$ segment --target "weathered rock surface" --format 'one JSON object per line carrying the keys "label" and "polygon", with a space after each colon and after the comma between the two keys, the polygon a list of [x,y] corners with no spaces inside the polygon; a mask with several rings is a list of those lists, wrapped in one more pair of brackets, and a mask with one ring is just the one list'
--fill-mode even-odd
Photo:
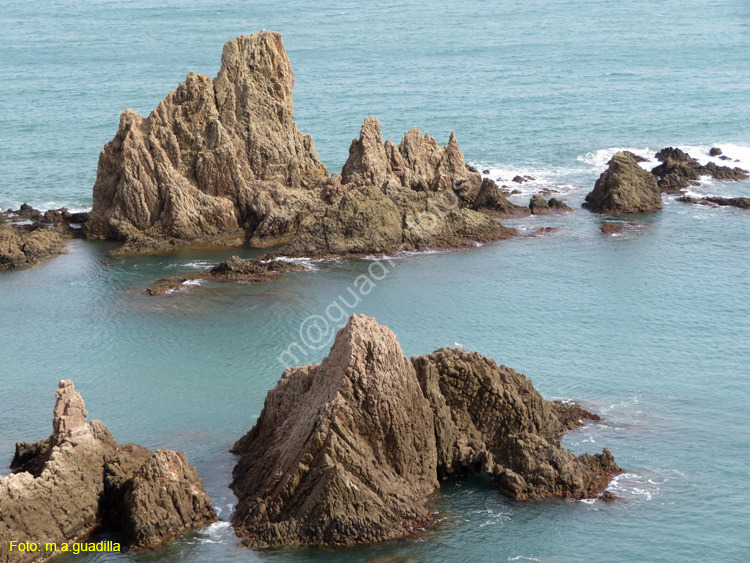
{"label": "weathered rock surface", "polygon": [[619,214],[636,213],[658,210],[662,208],[661,194],[655,177],[641,167],[631,155],[622,151],[615,154],[610,161],[607,169],[596,182],[594,190],[587,195],[583,207],[597,213]]}
{"label": "weathered rock surface", "polygon": [[732,168],[724,166],[719,166],[712,162],[702,165],[695,159],[680,149],[671,147],[667,147],[656,154],[656,159],[663,163],[652,169],[652,173],[658,177],[658,183],[661,190],[667,193],[681,193],[690,186],[699,185],[699,176],[708,176],[721,180],[737,181],[747,179],[748,175],[747,171],[738,167]]}
{"label": "weathered rock surface", "polygon": [[598,497],[612,476],[621,471],[607,449],[603,454],[575,456],[561,447],[557,438],[580,423],[578,419],[596,415],[546,401],[523,375],[472,352],[444,349],[407,361],[394,334],[371,318],[354,315],[338,334],[328,357],[319,365],[297,367],[285,371],[276,387],[268,393],[263,411],[255,427],[235,444],[233,451],[241,456],[234,472],[233,489],[240,499],[232,522],[245,545],[261,547],[294,544],[346,544],[381,541],[408,535],[414,526],[430,522],[429,499],[440,478],[458,477],[483,470],[494,476],[500,490],[516,499]]}
{"label": "weathered rock surface", "polygon": [[404,356],[393,333],[365,316],[353,317],[339,333],[328,357],[319,365],[292,368],[284,372],[277,386],[268,393],[263,411],[255,427],[235,445],[233,451],[242,456],[235,469],[232,487],[239,499],[233,523],[244,544],[257,547],[293,544],[344,544],[381,541],[408,535],[412,527],[429,521],[430,515],[426,501],[437,486],[435,438],[430,408],[419,387],[413,368]]}
{"label": "weathered rock surface", "polygon": [[572,211],[570,207],[562,201],[556,198],[552,198],[548,201],[539,195],[533,195],[530,201],[529,208],[534,215],[546,215],[552,213],[562,213]]}
{"label": "weathered rock surface", "polygon": [[480,188],[473,203],[473,210],[489,210],[495,212],[503,216],[519,216],[528,215],[530,212],[529,208],[516,205],[509,201],[493,180],[485,177],[482,181]]}
{"label": "weathered rock surface", "polygon": [[306,268],[302,265],[291,261],[278,259],[243,259],[233,255],[227,260],[200,273],[187,276],[172,276],[158,279],[154,285],[146,289],[144,293],[153,296],[176,290],[182,287],[187,282],[198,280],[218,280],[239,281],[251,283],[266,281],[284,272],[305,270]]}
{"label": "weathered rock surface", "polygon": [[60,228],[43,225],[13,225],[0,223],[0,270],[7,269],[26,269],[64,252],[65,241],[70,238],[67,232]]}
{"label": "weathered rock surface", "polygon": [[700,198],[696,198],[688,196],[678,197],[677,201],[688,203],[715,206],[730,206],[745,209],[750,209],[750,198],[741,197],[729,198],[710,196]]}
{"label": "weathered rock surface", "polygon": [[[13,464],[16,472],[7,477],[0,476],[0,562],[22,562],[43,560],[55,553],[9,551],[9,540],[41,542],[55,542],[60,545],[84,538],[99,528],[104,520],[118,520],[125,516],[138,522],[133,533],[126,532],[134,546],[154,545],[164,538],[217,519],[198,477],[179,453],[161,451],[153,454],[144,448],[132,445],[118,446],[105,425],[96,419],[88,423],[84,402],[70,380],[63,380],[56,394],[52,436],[35,444],[19,443]],[[128,500],[123,503],[106,502],[116,493],[107,475],[112,473],[116,460],[122,460],[125,468],[120,471],[120,484],[132,483],[152,492],[141,496],[139,502]],[[177,471],[158,474],[148,468],[160,464],[163,457],[169,459],[170,469],[177,468],[176,459],[183,463]]]}
{"label": "weathered rock surface", "polygon": [[246,243],[261,248],[285,245],[283,255],[342,255],[441,246],[464,246],[467,240],[495,240],[513,235],[493,218],[470,209],[482,182],[480,175],[466,164],[453,134],[445,147],[415,128],[407,132],[399,145],[382,141],[379,121],[374,117],[367,117],[341,174],[329,177],[314,148],[312,139],[298,131],[293,120],[293,74],[280,34],[267,31],[230,40],[225,46],[217,79],[191,73],[146,119],[126,109],[115,138],[102,150],[94,192],[94,206],[86,230],[89,237],[122,240],[121,252],[158,252],[186,242],[207,241],[224,244]]}
{"label": "weathered rock surface", "polygon": [[[558,406],[545,400],[524,376],[477,353],[443,348],[429,355],[413,359],[420,383],[433,408],[438,449],[438,469],[442,478],[483,470],[493,475],[501,491],[518,500],[541,498],[585,498],[598,496],[606,487],[611,477],[622,472],[607,449],[603,454],[575,456],[560,446],[558,438],[571,427],[570,413]],[[564,414],[562,422],[558,414]]]}

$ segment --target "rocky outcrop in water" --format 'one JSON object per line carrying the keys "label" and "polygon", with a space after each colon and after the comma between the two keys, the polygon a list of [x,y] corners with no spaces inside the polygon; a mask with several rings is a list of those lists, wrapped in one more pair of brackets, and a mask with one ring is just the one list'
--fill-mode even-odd
{"label": "rocky outcrop in water", "polygon": [[528,215],[530,212],[529,208],[516,205],[509,201],[494,181],[488,178],[484,178],[472,205],[474,210],[488,210],[497,213],[502,216],[519,216]]}
{"label": "rocky outcrop in water", "polygon": [[246,242],[255,247],[285,246],[280,253],[288,255],[348,255],[405,249],[466,245],[468,240],[495,240],[513,235],[493,218],[470,209],[482,182],[478,173],[467,166],[453,134],[445,147],[415,128],[406,133],[400,145],[382,139],[378,119],[367,117],[341,174],[329,177],[314,148],[312,138],[299,132],[293,120],[293,74],[280,34],[267,31],[230,40],[225,46],[217,79],[191,73],[146,119],[129,110],[123,112],[116,137],[101,152],[94,194],[94,206],[86,230],[89,237],[123,241],[120,252],[153,252],[194,241],[235,244]]}
{"label": "rocky outcrop in water", "polygon": [[87,213],[71,213],[65,208],[43,212],[33,208],[26,203],[17,210],[10,209],[0,214],[0,269],[25,269],[39,264],[48,259],[64,253],[65,241],[78,236],[80,229],[76,229],[89,218]]}
{"label": "rocky outcrop in water", "polygon": [[393,332],[366,317],[353,317],[338,334],[328,357],[319,365],[297,367],[285,371],[276,387],[268,393],[262,413],[254,428],[234,446],[233,451],[242,456],[234,471],[232,487],[239,499],[233,520],[234,527],[245,545],[262,547],[295,544],[342,544],[375,542],[401,537],[430,520],[427,500],[437,486],[435,438],[429,404],[422,394],[412,366],[404,356]]}
{"label": "rocky outcrop in water", "polygon": [[709,176],[719,180],[737,181],[747,179],[748,175],[747,171],[738,167],[732,168],[725,166],[719,166],[712,162],[702,165],[695,159],[680,149],[668,147],[656,153],[656,159],[663,163],[652,169],[652,173],[657,176],[660,189],[667,193],[681,193],[689,187],[699,185],[699,177],[704,176]]}
{"label": "rocky outcrop in water", "polygon": [[565,213],[573,210],[569,206],[562,201],[556,198],[550,198],[549,201],[545,200],[541,195],[533,195],[530,201],[529,208],[532,214],[537,215],[545,215],[553,213]]}
{"label": "rocky outcrop in water", "polygon": [[337,336],[330,353],[319,365],[297,367],[285,371],[276,387],[268,393],[263,411],[254,428],[234,445],[233,451],[241,456],[233,474],[232,488],[240,499],[232,522],[245,545],[259,547],[295,544],[334,545],[377,542],[405,536],[430,521],[429,499],[440,478],[453,478],[480,471],[491,473],[501,491],[516,499],[598,497],[612,476],[621,471],[607,449],[603,454],[575,456],[560,446],[558,438],[586,415],[583,409],[576,411],[545,401],[523,375],[472,352],[448,349],[406,360],[394,334],[371,318],[354,315]]}
{"label": "rocky outcrop in water", "polygon": [[[42,561],[55,553],[44,551],[45,542],[55,542],[63,552],[62,545],[87,537],[106,521],[130,523],[120,528],[133,546],[154,546],[166,538],[214,521],[216,517],[199,477],[184,459],[184,454],[162,450],[155,453],[136,445],[118,445],[102,422],[94,420],[89,424],[83,399],[69,380],[63,380],[56,394],[52,436],[34,444],[19,442],[13,464],[14,473],[6,477],[0,476],[0,562]],[[9,550],[10,540],[41,542],[41,550],[34,553]]]}
{"label": "rocky outcrop in water", "polygon": [[615,154],[609,162],[608,168],[597,181],[593,191],[586,196],[583,207],[597,213],[620,214],[637,213],[658,210],[662,208],[661,193],[654,176],[642,168],[631,155],[622,151]]}
{"label": "rocky outcrop in water", "polygon": [[700,198],[696,198],[688,196],[678,197],[677,201],[688,203],[712,206],[717,207],[727,206],[736,207],[742,209],[750,209],[750,198],[741,197],[731,198],[727,198],[715,196],[709,196]]}

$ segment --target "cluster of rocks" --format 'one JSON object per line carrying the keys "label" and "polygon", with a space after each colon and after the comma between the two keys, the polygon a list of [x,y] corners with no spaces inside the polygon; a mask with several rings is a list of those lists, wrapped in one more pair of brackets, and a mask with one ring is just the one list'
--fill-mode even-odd
{"label": "cluster of rocks", "polygon": [[714,196],[708,196],[700,198],[696,198],[689,196],[677,197],[677,201],[688,203],[718,207],[728,206],[735,207],[742,209],[750,209],[750,198],[742,197],[729,198]]}
{"label": "cluster of rocks", "polygon": [[500,491],[515,499],[584,498],[601,496],[611,477],[621,472],[609,450],[597,455],[576,456],[561,447],[558,439],[567,430],[580,424],[580,418],[595,416],[578,407],[545,401],[523,375],[473,352],[447,348],[409,360],[404,355],[394,334],[371,318],[354,315],[338,334],[329,355],[318,365],[296,367],[285,371],[276,387],[268,393],[263,410],[254,428],[234,445],[233,451],[241,456],[233,474],[232,487],[239,500],[232,522],[244,545],[259,547],[296,544],[331,545],[378,542],[406,536],[435,518],[430,508],[430,496],[439,486],[439,480],[484,471],[493,477]]}
{"label": "cluster of rocks", "polygon": [[47,259],[63,253],[66,240],[81,236],[81,227],[88,219],[88,213],[71,213],[64,208],[42,212],[33,208],[26,203],[17,210],[8,209],[0,214],[0,269],[24,269],[38,264]]}
{"label": "cluster of rocks", "polygon": [[252,283],[266,281],[278,275],[283,272],[304,270],[306,268],[300,264],[288,260],[274,259],[243,259],[232,255],[229,259],[199,273],[188,276],[172,276],[158,279],[155,284],[143,291],[148,295],[154,296],[179,289],[189,282],[199,280],[217,280],[238,281]]}
{"label": "cluster of rocks", "polygon": [[[662,163],[648,172],[638,164],[647,160],[628,151],[617,152],[608,163],[608,167],[596,182],[594,189],[586,197],[583,207],[597,213],[616,214],[638,213],[658,210],[662,208],[662,193],[681,193],[690,186],[699,185],[698,179],[702,176],[708,176],[720,180],[738,181],[748,179],[748,172],[738,167],[719,166],[712,162],[702,165],[695,159],[680,149],[669,147],[656,153],[655,158]],[[718,198],[712,202],[710,197],[702,199],[708,203],[743,206],[741,198],[728,199]],[[721,155],[721,150],[713,147],[710,154],[714,156]],[[696,202],[693,198],[680,198],[681,201]]]}
{"label": "cluster of rocks", "polygon": [[406,249],[465,246],[470,241],[498,240],[515,233],[498,222],[496,214],[479,212],[488,208],[503,213],[504,207],[513,208],[498,191],[476,200],[483,185],[479,172],[467,166],[453,133],[445,147],[415,128],[407,132],[399,145],[382,139],[379,120],[367,117],[358,138],[352,142],[342,173],[330,175],[316,153],[312,138],[299,132],[293,120],[292,92],[294,77],[280,34],[268,31],[235,38],[224,46],[220,71],[215,79],[192,73],[145,118],[128,109],[122,114],[118,133],[100,154],[91,218],[85,228],[88,237],[123,241],[121,252],[157,251],[188,242],[248,243],[259,248],[284,246],[280,253],[289,256],[357,255]]}
{"label": "cluster of rocks", "polygon": [[47,541],[59,546],[85,538],[105,524],[115,526],[131,547],[155,547],[166,539],[218,519],[195,469],[188,464],[183,453],[167,450],[152,451],[134,444],[118,445],[103,422],[94,420],[89,423],[83,399],[70,380],[62,380],[56,393],[52,433],[49,438],[33,443],[18,442],[11,468],[13,473],[6,477],[0,476],[0,561],[19,563],[43,560],[56,554],[42,549],[35,552],[9,552],[10,541],[37,541],[43,549]]}

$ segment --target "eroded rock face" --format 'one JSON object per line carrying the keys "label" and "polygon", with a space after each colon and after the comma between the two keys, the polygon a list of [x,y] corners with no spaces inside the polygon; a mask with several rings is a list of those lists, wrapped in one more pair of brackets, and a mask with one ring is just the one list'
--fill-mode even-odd
{"label": "eroded rock face", "polygon": [[457,477],[484,470],[494,476],[500,490],[516,499],[596,497],[602,493],[611,477],[620,471],[610,453],[576,456],[561,447],[557,438],[592,413],[545,401],[523,375],[472,352],[444,349],[407,361],[394,334],[371,318],[354,315],[339,333],[328,357],[319,365],[290,368],[266,398],[263,411],[255,427],[235,444],[233,451],[241,456],[234,472],[232,487],[239,499],[233,522],[245,545],[260,547],[294,544],[348,544],[381,541],[407,535],[412,527],[430,521],[429,499],[440,478]]}
{"label": "eroded rock face", "polygon": [[[413,359],[420,383],[435,413],[438,454],[438,466],[441,477],[449,477],[482,471],[492,474],[501,491],[517,500],[527,500],[543,498],[588,498],[600,495],[613,476],[622,472],[607,449],[603,454],[575,456],[560,446],[559,437],[574,425],[571,410],[546,401],[523,375],[478,354],[459,349],[443,348],[429,355]],[[575,414],[586,418],[595,417],[579,407]]]}
{"label": "eroded rock face", "polygon": [[480,174],[467,166],[453,134],[445,147],[415,128],[407,132],[399,145],[382,140],[379,120],[367,117],[340,176],[329,174],[320,162],[311,138],[298,132],[293,120],[293,73],[279,33],[265,32],[236,38],[225,45],[220,73],[215,79],[191,73],[146,119],[127,109],[122,115],[118,133],[101,153],[94,193],[94,206],[86,230],[89,237],[123,241],[118,253],[157,252],[192,241],[232,244],[246,243],[258,248],[281,247],[284,255],[347,255],[438,246],[465,246],[468,240],[495,240],[513,235],[493,218],[475,213],[471,208],[481,184]]}
{"label": "eroded rock face", "polygon": [[655,176],[643,169],[631,155],[622,151],[615,154],[610,161],[607,169],[596,182],[594,190],[587,195],[583,207],[597,213],[619,214],[636,213],[658,210],[662,208],[661,191],[658,186]]}
{"label": "eroded rock face", "polygon": [[[181,466],[182,471],[151,478],[150,486],[154,491],[144,503],[107,504],[115,490],[107,477],[116,458],[125,466],[119,473],[121,483],[144,481],[143,472],[149,475],[146,463],[153,454],[140,446],[117,444],[104,424],[97,420],[88,423],[84,402],[70,380],[63,380],[56,392],[52,436],[35,444],[19,443],[14,461],[14,473],[7,477],[0,477],[0,562],[20,562],[43,560],[54,553],[9,551],[9,540],[23,540],[63,544],[84,538],[97,529],[104,520],[117,519],[112,511],[138,520],[143,527],[153,531],[146,536],[151,543],[141,543],[141,536],[134,535],[132,545],[139,546],[152,545],[167,537],[216,519],[200,480],[192,468]],[[168,452],[163,454],[183,460],[182,454]],[[165,495],[176,501],[171,505],[164,502]],[[175,489],[182,491],[182,495],[171,493]],[[181,519],[183,526],[175,524]]]}
{"label": "eroded rock face", "polygon": [[94,205],[87,228],[89,236],[125,240],[139,233],[154,237],[172,237],[185,240],[211,240],[223,237],[243,238],[242,227],[251,224],[257,229],[274,211],[262,195],[302,187],[328,176],[315,151],[312,139],[298,131],[293,120],[292,92],[294,77],[280,34],[271,31],[234,38],[223,47],[221,70],[214,81],[205,75],[189,74],[185,82],[169,94],[146,119],[128,109],[122,115],[117,135],[101,152],[94,193]]}
{"label": "eroded rock face", "polygon": [[344,544],[381,541],[407,535],[412,527],[430,519],[426,501],[437,486],[435,441],[431,410],[418,385],[412,366],[403,354],[393,333],[370,318],[355,315],[338,335],[328,357],[319,365],[292,368],[285,371],[276,387],[267,396],[263,411],[255,427],[235,445],[233,451],[242,456],[234,471],[232,487],[239,499],[232,524],[247,546],[268,546],[292,544]]}

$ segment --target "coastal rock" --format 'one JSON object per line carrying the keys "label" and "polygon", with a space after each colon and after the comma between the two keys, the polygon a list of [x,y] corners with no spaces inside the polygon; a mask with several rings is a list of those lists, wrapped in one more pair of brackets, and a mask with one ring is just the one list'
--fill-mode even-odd
{"label": "coastal rock", "polygon": [[22,225],[16,225],[4,223],[0,223],[0,270],[7,269],[25,269],[37,265],[46,260],[63,253],[66,240],[70,238],[70,234],[61,227],[48,227],[42,224]]}
{"label": "coastal rock", "polygon": [[563,201],[556,198],[549,198],[548,205],[551,210],[558,213],[563,213],[572,211],[574,210],[570,207]]}
{"label": "coastal rock", "polygon": [[431,516],[425,504],[437,485],[435,439],[430,408],[422,394],[411,364],[404,356],[393,333],[365,316],[354,316],[338,334],[328,357],[319,365],[298,367],[285,371],[276,387],[268,393],[263,411],[254,428],[232,448],[241,458],[234,471],[232,486],[239,500],[232,522],[244,545],[263,547],[294,544],[333,545],[382,541],[408,535],[412,527],[425,523]]}
{"label": "coastal rock", "polygon": [[658,183],[662,191],[668,193],[681,193],[690,186],[699,185],[699,176],[709,176],[719,180],[737,181],[747,179],[748,175],[747,171],[738,167],[732,168],[724,166],[719,166],[712,162],[704,166],[688,154],[678,148],[668,147],[658,152],[655,157],[662,163],[652,169],[652,173],[659,178]]}
{"label": "coastal rock", "polygon": [[545,215],[551,213],[551,209],[549,204],[543,197],[538,195],[534,195],[531,199],[529,204],[529,208],[532,214],[537,215]]}
{"label": "coastal rock", "polygon": [[[54,542],[60,545],[85,538],[113,516],[105,499],[114,494],[106,475],[112,458],[125,459],[128,472],[139,471],[144,467],[139,461],[138,455],[145,459],[148,450],[132,445],[118,446],[105,425],[97,420],[87,422],[87,412],[82,398],[68,379],[60,382],[54,409],[52,436],[35,444],[19,443],[14,460],[14,473],[6,477],[0,476],[0,562],[22,562],[43,560],[55,554],[51,552],[9,552],[9,541],[21,539],[38,542]],[[170,491],[176,486],[190,491],[190,503],[166,505],[163,496],[151,496],[152,501],[137,505],[122,505],[117,510],[133,517],[143,513],[141,522],[159,531],[162,521],[172,522],[187,515],[191,523],[197,525],[213,521],[216,514],[195,511],[209,502],[196,475],[186,469],[181,473],[152,479],[154,489]],[[179,533],[192,526],[179,527],[171,525],[169,535]],[[122,472],[123,481],[132,480],[133,476]],[[153,532],[150,537],[156,544],[158,534]]]}
{"label": "coastal rock", "polygon": [[513,231],[500,225],[494,218],[473,212],[472,205],[482,184],[478,171],[467,165],[453,133],[445,147],[415,128],[407,132],[399,145],[382,139],[379,121],[374,116],[366,117],[358,139],[353,141],[341,175],[330,176],[318,157],[311,138],[299,132],[293,120],[292,86],[295,79],[279,33],[265,31],[231,40],[224,47],[221,70],[215,80],[192,73],[145,119],[129,109],[122,114],[118,133],[100,154],[92,214],[85,227],[88,237],[114,239],[123,243],[116,253],[161,252],[186,243],[200,241],[222,244],[246,244],[260,248],[281,247],[278,255],[295,256],[356,255],[402,249],[463,246],[469,241],[495,240],[512,236]]}
{"label": "coastal rock", "polygon": [[723,154],[723,150],[717,147],[712,147],[709,151],[709,155],[713,157],[719,156]]}
{"label": "coastal rock", "polygon": [[623,225],[616,223],[605,223],[599,227],[600,232],[605,235],[613,235],[622,233],[626,231],[626,229]]}
{"label": "coastal rock", "polygon": [[[203,491],[203,484],[196,470],[186,462],[185,453],[166,450],[158,450],[148,455],[134,472],[132,466],[123,471],[121,456],[107,459],[104,473],[108,476],[107,484],[113,487],[113,491],[107,491],[109,505],[115,508],[113,515],[119,521],[121,531],[132,547],[154,548],[165,540],[217,520],[217,516],[208,497]],[[120,475],[120,481],[115,485],[114,475]]]}
{"label": "coastal rock", "polygon": [[619,214],[636,213],[658,210],[662,208],[661,194],[655,177],[640,167],[633,157],[621,151],[615,154],[609,162],[608,169],[600,176],[595,185],[594,190],[587,195],[583,207],[597,213]]}
{"label": "coastal rock", "polygon": [[586,454],[577,457],[560,446],[558,438],[572,427],[569,411],[545,400],[523,375],[476,353],[445,348],[428,355],[412,359],[423,390],[433,409],[435,419],[439,473],[442,478],[456,476],[483,470],[493,475],[501,491],[517,500],[544,498],[586,498],[598,496],[606,487],[611,477],[621,472],[608,450],[593,456]]}
{"label": "coastal rock", "polygon": [[677,201],[688,203],[697,204],[719,206],[730,206],[742,209],[750,209],[750,198],[738,197],[734,198],[714,197],[712,196],[700,198],[696,198],[687,196],[677,198]]}
{"label": "coastal rock", "polygon": [[232,451],[241,457],[233,473],[232,488],[240,499],[232,522],[244,545],[260,547],[298,544],[335,545],[378,542],[408,535],[413,527],[430,523],[428,501],[440,478],[453,478],[484,470],[494,476],[500,490],[516,499],[597,497],[620,470],[607,449],[602,454],[575,456],[561,447],[558,439],[565,431],[578,425],[585,412],[547,402],[524,376],[477,353],[443,348],[429,355],[406,359],[394,334],[371,318],[354,315],[338,334],[329,355],[318,365],[289,368],[267,396],[263,410],[254,428],[236,443]]}
{"label": "coastal rock", "polygon": [[94,205],[86,229],[90,238],[108,238],[127,241],[135,230],[153,237],[170,237],[187,240],[212,240],[235,237],[242,241],[242,225],[260,225],[273,214],[275,207],[263,193],[308,186],[329,176],[314,150],[312,138],[299,132],[294,123],[292,93],[294,76],[279,33],[265,31],[251,36],[239,36],[224,45],[221,68],[215,80],[192,73],[145,118],[128,109],[122,114],[117,135],[101,152],[94,192]]}
{"label": "coastal rock", "polygon": [[528,208],[516,205],[510,202],[498,187],[494,181],[488,178],[484,178],[477,195],[473,203],[473,210],[489,210],[504,216],[509,216],[526,215],[531,212]]}

